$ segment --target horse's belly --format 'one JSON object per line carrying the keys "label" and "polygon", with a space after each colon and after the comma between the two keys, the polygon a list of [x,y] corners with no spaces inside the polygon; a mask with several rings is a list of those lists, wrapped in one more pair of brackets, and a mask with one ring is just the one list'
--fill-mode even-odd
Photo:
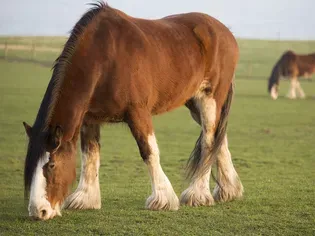
{"label": "horse's belly", "polygon": [[165,90],[164,92],[160,92],[154,105],[152,109],[152,114],[159,114],[170,111],[183,105],[192,97],[194,96],[199,87],[200,81],[196,80],[191,83],[187,83],[184,87],[179,86],[170,90]]}
{"label": "horse's belly", "polygon": [[109,99],[99,99],[98,102],[91,103],[88,111],[86,114],[86,118],[92,121],[100,123],[105,122],[111,122],[115,123],[116,122],[122,122],[124,119],[125,112],[126,108],[125,104],[114,102]]}

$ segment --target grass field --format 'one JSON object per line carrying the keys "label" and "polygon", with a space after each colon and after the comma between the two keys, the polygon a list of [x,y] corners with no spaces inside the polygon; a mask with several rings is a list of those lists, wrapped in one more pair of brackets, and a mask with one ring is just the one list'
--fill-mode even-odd
{"label": "grass field", "polygon": [[[21,121],[33,122],[51,73],[50,69],[36,65],[23,63],[11,63],[0,60],[0,215],[0,235],[149,235],[315,235],[315,144],[315,82],[301,81],[308,98],[304,100],[289,100],[283,97],[288,89],[288,81],[281,81],[280,98],[273,102],[268,96],[266,91],[267,81],[236,78],[236,94],[232,107],[229,125],[229,143],[234,162],[245,189],[244,199],[208,207],[192,208],[182,206],[178,212],[152,212],[144,209],[144,202],[151,193],[150,182],[146,167],[142,161],[135,142],[126,126],[120,125],[102,126],[102,140],[100,177],[102,200],[102,209],[97,211],[63,211],[63,216],[46,222],[31,221],[27,216],[27,207],[23,198],[23,167],[26,148],[26,137]],[[158,141],[160,148],[162,165],[178,195],[189,185],[184,179],[184,166],[198,136],[199,128],[190,117],[186,108],[180,108],[170,113],[155,117],[154,122]],[[257,54],[241,49],[242,60],[252,60],[260,56],[268,58],[268,51]],[[247,47],[262,47],[269,42],[248,42]],[[306,51],[307,46],[297,41],[296,47]],[[269,69],[262,69],[264,74],[269,74]],[[80,162],[78,157],[78,175]]]}

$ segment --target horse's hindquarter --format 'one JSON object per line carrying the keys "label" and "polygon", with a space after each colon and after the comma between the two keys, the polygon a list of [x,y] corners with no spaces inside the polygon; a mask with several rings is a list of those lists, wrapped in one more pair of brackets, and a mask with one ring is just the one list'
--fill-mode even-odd
{"label": "horse's hindquarter", "polygon": [[308,77],[315,73],[315,54],[310,54],[308,55],[297,55],[297,61],[296,59],[298,69],[299,71],[298,76],[303,76]]}

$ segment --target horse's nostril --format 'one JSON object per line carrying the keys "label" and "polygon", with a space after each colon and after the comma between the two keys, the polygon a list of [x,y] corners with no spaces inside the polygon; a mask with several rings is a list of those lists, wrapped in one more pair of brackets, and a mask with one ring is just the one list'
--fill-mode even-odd
{"label": "horse's nostril", "polygon": [[46,210],[41,210],[40,214],[41,212],[41,218],[44,218],[46,216],[47,212]]}
{"label": "horse's nostril", "polygon": [[35,216],[31,216],[32,221],[33,220],[37,220],[35,221],[40,220],[40,218]]}

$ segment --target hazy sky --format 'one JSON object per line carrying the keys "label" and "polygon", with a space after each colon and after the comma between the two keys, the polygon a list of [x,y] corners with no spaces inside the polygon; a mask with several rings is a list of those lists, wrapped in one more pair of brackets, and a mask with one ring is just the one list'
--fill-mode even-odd
{"label": "hazy sky", "polygon": [[[109,5],[124,11],[128,14],[133,16],[147,18],[159,18],[168,15],[178,13],[196,11],[206,13],[215,17],[228,26],[237,37],[257,38],[286,39],[315,39],[315,0],[156,0],[152,1],[148,0],[108,0]],[[67,35],[69,31],[82,14],[90,7],[85,4],[94,0],[2,0],[0,11],[0,35]]]}

